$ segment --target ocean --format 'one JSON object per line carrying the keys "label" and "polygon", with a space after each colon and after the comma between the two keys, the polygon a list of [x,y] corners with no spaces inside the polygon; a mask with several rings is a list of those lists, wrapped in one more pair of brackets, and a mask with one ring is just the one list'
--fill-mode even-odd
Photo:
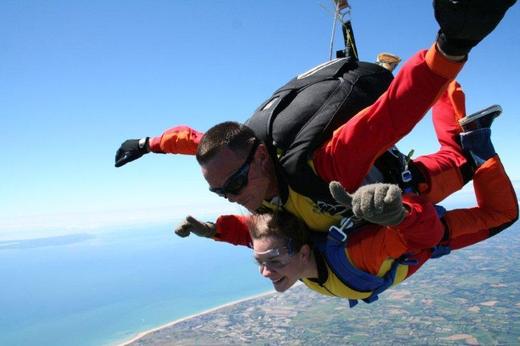
{"label": "ocean", "polygon": [[260,276],[252,258],[250,250],[193,236],[183,239],[172,234],[172,224],[155,226],[114,229],[55,237],[11,242],[0,241],[0,345],[111,345],[130,339],[138,333],[186,316],[239,299],[258,294],[272,289],[272,285]]}

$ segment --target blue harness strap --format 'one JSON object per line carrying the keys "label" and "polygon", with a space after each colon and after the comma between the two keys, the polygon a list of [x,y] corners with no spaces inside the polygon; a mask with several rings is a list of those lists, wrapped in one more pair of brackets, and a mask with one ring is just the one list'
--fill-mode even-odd
{"label": "blue harness strap", "polygon": [[[359,222],[352,217],[342,219],[339,226],[330,226],[326,239],[322,236],[317,236],[313,239],[315,248],[324,255],[327,263],[334,274],[349,288],[361,292],[372,292],[368,298],[362,299],[365,303],[371,303],[377,300],[379,295],[394,284],[397,271],[399,265],[415,265],[419,262],[406,254],[395,260],[392,264],[388,272],[383,277],[379,277],[356,268],[352,264],[347,257],[345,249],[347,245],[348,236],[354,232],[358,231],[364,223]],[[447,246],[437,245],[432,250],[431,258],[437,258],[450,253],[451,249]],[[446,209],[441,206],[435,206],[438,217],[441,218],[446,214]],[[351,308],[358,304],[358,300],[354,299],[349,299],[349,304]]]}
{"label": "blue harness strap", "polygon": [[430,258],[435,259],[436,259],[449,254],[451,253],[451,248],[448,246],[438,245],[432,248],[432,253],[430,257]]}
{"label": "blue harness strap", "polygon": [[[430,258],[434,259],[439,258],[448,254],[451,253],[451,249],[449,246],[445,245],[436,245],[431,249],[432,251]],[[440,219],[444,217],[446,213],[447,212],[445,208],[439,205],[435,205],[435,208],[437,215]]]}
{"label": "blue harness strap", "polygon": [[[318,248],[324,255],[329,266],[333,272],[347,287],[360,292],[372,292],[368,298],[363,299],[364,302],[369,303],[376,301],[379,295],[393,284],[399,264],[405,264],[410,265],[414,264],[414,260],[409,260],[405,255],[393,262],[391,267],[384,277],[379,277],[356,268],[352,264],[347,257],[345,249],[347,242],[348,236],[359,229],[362,224],[358,223],[357,224],[352,217],[342,219],[340,225],[330,227],[326,241],[321,243]],[[356,306],[359,300],[349,299],[350,308]]]}
{"label": "blue harness strap", "polygon": [[325,256],[328,263],[332,270],[345,285],[354,290],[362,292],[370,292],[376,289],[384,283],[384,279],[365,272],[354,267],[348,259],[345,251],[348,235],[359,228],[354,222],[352,218],[347,218],[342,220],[340,226],[332,226],[329,230],[325,248]]}
{"label": "blue harness strap", "polygon": [[439,205],[434,205],[437,216],[440,218],[444,217],[447,212],[447,211],[443,206]]}

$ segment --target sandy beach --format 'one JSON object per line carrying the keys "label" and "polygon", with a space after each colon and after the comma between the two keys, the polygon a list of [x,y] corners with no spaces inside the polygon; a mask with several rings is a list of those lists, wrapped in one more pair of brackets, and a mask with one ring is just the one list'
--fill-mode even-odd
{"label": "sandy beach", "polygon": [[162,329],[168,328],[187,320],[200,316],[211,313],[220,309],[228,307],[245,302],[251,300],[256,299],[277,293],[273,290],[271,290],[266,292],[252,296],[233,301],[210,309],[205,310],[199,313],[194,314],[169,322],[158,327],[147,330],[139,333],[131,339],[117,344],[117,346],[126,346],[150,334],[161,330]]}

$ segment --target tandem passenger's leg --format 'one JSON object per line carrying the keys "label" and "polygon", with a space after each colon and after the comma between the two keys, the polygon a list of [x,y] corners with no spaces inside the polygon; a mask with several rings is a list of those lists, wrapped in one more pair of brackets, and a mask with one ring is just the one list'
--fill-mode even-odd
{"label": "tandem passenger's leg", "polygon": [[465,117],[465,95],[460,85],[455,80],[449,84],[447,89],[436,102],[432,109],[434,127],[440,146],[439,151],[433,154],[422,156],[414,160],[414,163],[424,177],[424,183],[419,185],[419,190],[422,196],[434,204],[438,203],[451,194],[461,189],[466,183],[472,179],[474,170],[466,158],[466,155],[461,147],[460,136],[462,129],[459,124],[459,120]]}
{"label": "tandem passenger's leg", "polygon": [[451,234],[451,247],[455,249],[470,245],[493,236],[508,227],[518,219],[518,200],[512,185],[503,167],[491,141],[491,131],[490,127],[493,122],[501,113],[502,109],[498,106],[492,106],[480,112],[475,113],[464,118],[459,121],[465,132],[461,133],[461,141],[462,147],[469,155],[469,163],[477,169],[474,178],[474,187],[478,205],[477,208],[457,210],[450,212],[445,219]]}
{"label": "tandem passenger's leg", "polygon": [[448,229],[449,239],[448,244],[451,249],[458,249],[479,242],[497,234],[515,222],[518,217],[518,200],[512,185],[497,154],[483,163],[476,171],[473,182],[478,205],[478,207],[465,209],[459,209],[448,211],[444,218],[444,222]]}

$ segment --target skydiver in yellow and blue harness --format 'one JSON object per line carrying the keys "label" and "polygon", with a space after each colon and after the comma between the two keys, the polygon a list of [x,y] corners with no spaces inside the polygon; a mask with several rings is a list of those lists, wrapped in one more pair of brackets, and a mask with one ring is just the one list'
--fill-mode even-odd
{"label": "skydiver in yellow and blue harness", "polygon": [[[441,28],[436,43],[427,51],[420,52],[409,60],[379,99],[370,106],[327,128],[315,126],[319,134],[289,129],[304,137],[289,138],[283,134],[286,129],[270,122],[283,98],[291,93],[291,88],[299,87],[301,80],[295,79],[262,105],[248,123],[251,127],[233,123],[218,124],[203,135],[189,128],[167,130],[162,136],[125,141],[116,154],[116,167],[122,166],[149,152],[197,154],[197,158],[212,191],[255,212],[265,209],[284,209],[304,221],[308,229],[324,232],[338,222],[342,215],[323,208],[319,203],[331,197],[327,188],[330,181],[339,180],[348,192],[356,192],[379,155],[407,133],[447,88],[458,89],[452,80],[461,68],[469,50],[495,27],[514,0],[503,0],[499,2],[435,0],[436,16]],[[307,261],[302,250],[310,248],[309,244],[295,246],[284,239],[260,236],[259,240],[272,240],[264,249],[254,247],[263,268],[292,269],[271,276],[274,284],[283,289],[295,279],[302,278],[311,288],[354,299],[374,300],[380,291],[412,274],[429,258],[437,255],[438,249],[447,251],[475,243],[497,233],[517,218],[518,210],[514,193],[498,159],[491,149],[478,153],[478,147],[470,144],[489,140],[489,125],[473,119],[462,121],[467,125],[483,125],[473,134],[459,139],[474,156],[470,156],[474,162],[476,191],[482,196],[488,196],[486,187],[503,189],[507,198],[496,201],[497,210],[487,202],[496,200],[479,198],[479,208],[447,212],[441,223],[431,202],[439,201],[459,188],[466,182],[458,171],[446,177],[442,159],[449,163],[459,155],[451,151],[452,134],[442,121],[435,124],[441,147],[441,155],[427,156],[414,160],[426,179],[418,189],[428,201],[411,194],[404,194],[403,203],[397,203],[398,214],[405,218],[395,223],[383,223],[367,215],[358,215],[374,224],[363,226],[363,232],[353,232],[346,245],[340,241],[335,243],[336,253],[353,261],[347,271],[368,279],[349,287],[335,275],[308,276],[307,272],[298,271]],[[191,233],[239,245],[250,245],[251,237],[244,225],[245,216],[219,217],[216,224],[202,223],[190,216],[175,232],[182,237]],[[450,14],[456,13],[470,16],[476,13],[486,25],[459,28],[459,18]],[[394,190],[385,185],[381,190],[358,190],[360,196],[365,192],[381,196]],[[280,131],[279,141],[270,140],[259,133],[272,125],[273,137]],[[276,145],[288,146],[286,151],[279,152]],[[351,288],[348,293],[341,293],[345,287]],[[354,111],[347,107],[339,113]],[[306,146],[304,150],[299,150],[300,143]],[[332,63],[321,67],[337,67]],[[418,262],[413,267],[409,259]],[[438,134],[446,133],[447,140]],[[381,279],[374,282],[374,274]],[[335,285],[327,280],[335,278]],[[461,6],[453,12],[454,5]]]}
{"label": "skydiver in yellow and blue harness", "polygon": [[394,184],[373,184],[363,186],[352,195],[348,194],[338,182],[331,182],[330,191],[337,201],[353,211],[354,217],[342,221],[340,225],[331,227],[327,234],[311,232],[305,224],[289,213],[281,211],[270,214],[253,215],[248,222],[254,253],[262,275],[271,280],[275,289],[280,292],[284,292],[300,279],[309,288],[322,294],[348,298],[353,307],[359,298],[369,303],[377,299],[379,293],[411,276],[430,258],[436,258],[449,252],[478,242],[496,234],[496,227],[503,228],[518,219],[518,204],[516,195],[490,140],[490,126],[493,120],[500,112],[500,108],[496,106],[462,119],[461,123],[466,131],[461,134],[462,146],[473,158],[476,169],[473,181],[478,206],[474,208],[451,210],[447,212],[441,208],[436,209],[414,194],[401,194],[401,190]]}

